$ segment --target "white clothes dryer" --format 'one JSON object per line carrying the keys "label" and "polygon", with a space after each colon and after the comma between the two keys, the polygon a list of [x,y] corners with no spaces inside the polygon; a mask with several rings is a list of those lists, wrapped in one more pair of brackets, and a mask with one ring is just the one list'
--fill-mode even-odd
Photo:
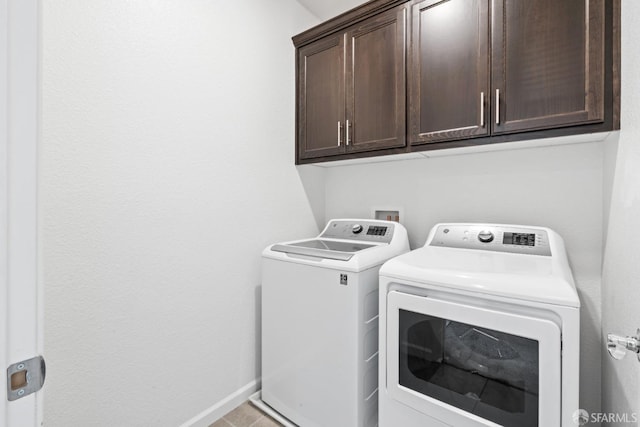
{"label": "white clothes dryer", "polygon": [[561,236],[547,228],[491,224],[437,224],[431,230],[424,247],[390,260],[380,269],[380,388],[379,395],[380,427],[454,426],[459,427],[499,426],[512,427],[574,427],[572,415],[579,407],[579,301]]}
{"label": "white clothes dryer", "polygon": [[389,221],[345,219],[330,220],[320,235],[316,238],[271,245],[263,251],[262,280],[262,401],[295,424],[306,427],[373,427],[377,426],[378,352],[378,271],[383,263],[393,257],[409,251],[407,232],[401,224]]}

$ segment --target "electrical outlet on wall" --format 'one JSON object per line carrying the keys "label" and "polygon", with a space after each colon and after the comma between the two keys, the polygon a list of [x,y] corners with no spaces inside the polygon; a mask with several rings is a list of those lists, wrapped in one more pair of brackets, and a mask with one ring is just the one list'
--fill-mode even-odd
{"label": "electrical outlet on wall", "polygon": [[401,223],[404,217],[402,208],[392,207],[385,207],[381,208],[372,208],[372,218],[379,220],[384,220],[393,221]]}

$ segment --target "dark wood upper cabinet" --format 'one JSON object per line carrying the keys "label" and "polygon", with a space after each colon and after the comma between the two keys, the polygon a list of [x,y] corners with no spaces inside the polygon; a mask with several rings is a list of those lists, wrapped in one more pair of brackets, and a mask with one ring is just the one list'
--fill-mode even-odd
{"label": "dark wood upper cabinet", "polygon": [[412,143],[424,143],[488,135],[490,127],[488,122],[489,72],[489,0],[429,0],[412,4],[412,33],[410,54],[408,87],[409,107],[409,135]]}
{"label": "dark wood upper cabinet", "polygon": [[350,47],[347,51],[347,95],[348,151],[362,151],[405,146],[406,107],[405,66],[405,8],[400,8],[377,16],[347,31],[347,39]]}
{"label": "dark wood upper cabinet", "polygon": [[297,96],[297,159],[304,159],[406,146],[405,115],[406,108],[405,65],[406,14],[404,6],[381,13],[343,31],[312,42],[299,48],[297,60],[298,89]]}
{"label": "dark wood upper cabinet", "polygon": [[296,62],[296,163],[305,163],[507,142],[619,130],[620,106],[620,0],[371,0],[292,38],[297,51]]}
{"label": "dark wood upper cabinet", "polygon": [[447,0],[443,1],[425,0],[412,5],[411,61],[409,67],[409,137],[412,144],[419,144],[602,122],[604,118],[604,29],[605,13],[604,0]]}
{"label": "dark wood upper cabinet", "polygon": [[550,128],[604,121],[604,94],[605,0],[493,0],[492,7],[492,99],[494,106],[493,134],[501,133]]}
{"label": "dark wood upper cabinet", "polygon": [[340,154],[346,150],[342,140],[345,115],[345,78],[344,74],[345,34],[340,34],[327,37],[298,49],[298,87],[297,120],[298,157],[302,159]]}

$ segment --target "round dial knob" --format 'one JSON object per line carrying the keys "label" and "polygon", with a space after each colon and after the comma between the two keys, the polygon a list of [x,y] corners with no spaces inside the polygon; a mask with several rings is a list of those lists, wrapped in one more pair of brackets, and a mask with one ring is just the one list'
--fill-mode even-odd
{"label": "round dial knob", "polygon": [[357,225],[353,225],[352,230],[352,231],[354,234],[358,234],[362,232],[363,230],[363,226],[359,224],[355,224]]}
{"label": "round dial knob", "polygon": [[478,238],[479,241],[484,243],[488,243],[494,240],[494,236],[492,232],[487,230],[484,230],[480,232],[479,231]]}

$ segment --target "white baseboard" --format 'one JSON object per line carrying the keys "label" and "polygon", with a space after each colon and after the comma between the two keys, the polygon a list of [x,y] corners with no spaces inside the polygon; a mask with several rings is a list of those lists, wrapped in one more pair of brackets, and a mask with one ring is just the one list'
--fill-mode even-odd
{"label": "white baseboard", "polygon": [[180,427],[208,427],[233,409],[241,404],[259,389],[259,380],[254,380],[242,387],[225,398],[181,425]]}
{"label": "white baseboard", "polygon": [[281,423],[284,427],[298,427],[298,426],[269,406],[269,405],[262,401],[261,391],[259,391],[251,395],[249,399],[253,405],[257,407],[277,421]]}

